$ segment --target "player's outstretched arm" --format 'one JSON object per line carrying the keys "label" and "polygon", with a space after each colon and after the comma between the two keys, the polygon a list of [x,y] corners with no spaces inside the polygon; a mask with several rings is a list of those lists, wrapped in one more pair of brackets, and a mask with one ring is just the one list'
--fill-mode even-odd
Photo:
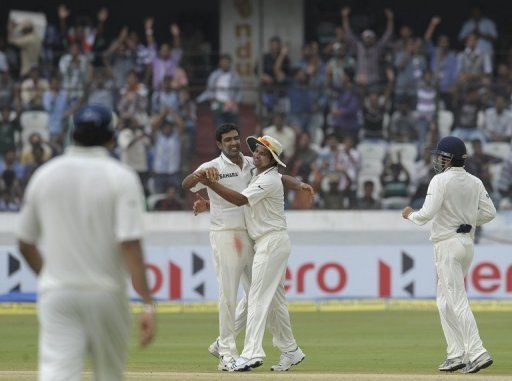
{"label": "player's outstretched arm", "polygon": [[282,175],[281,179],[283,184],[284,188],[289,190],[302,191],[307,193],[311,198],[314,197],[315,192],[311,185],[308,184],[300,181],[295,178],[295,177],[287,175]]}
{"label": "player's outstretched arm", "polygon": [[217,168],[213,167],[206,167],[208,168],[199,169],[191,174],[185,177],[185,178],[182,182],[182,188],[185,190],[189,190],[195,186],[200,182],[202,178],[206,178],[207,180],[214,181],[218,181],[219,177],[219,172]]}
{"label": "player's outstretched arm", "polygon": [[156,325],[154,309],[151,296],[148,285],[146,275],[142,248],[140,240],[122,241],[120,245],[122,256],[128,270],[131,275],[134,288],[143,300],[144,305],[144,309],[139,318],[139,342],[141,346],[145,346],[150,343],[154,336],[156,329]]}
{"label": "player's outstretched arm", "polygon": [[32,244],[19,240],[18,245],[20,252],[32,270],[37,274],[39,274],[43,265],[43,260],[41,255],[36,245]]}

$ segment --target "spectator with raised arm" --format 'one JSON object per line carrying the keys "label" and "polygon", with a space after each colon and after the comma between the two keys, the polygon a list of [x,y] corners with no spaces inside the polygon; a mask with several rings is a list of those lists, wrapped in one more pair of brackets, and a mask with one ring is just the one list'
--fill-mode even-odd
{"label": "spectator with raised arm", "polygon": [[285,88],[291,69],[290,60],[288,56],[288,48],[282,44],[280,37],[275,36],[270,39],[270,51],[264,54],[263,59],[263,66],[260,79],[263,88],[262,101],[264,106],[268,112],[272,112],[277,108],[281,108],[280,112],[283,111],[280,103],[286,93]]}
{"label": "spectator with raised arm", "polygon": [[135,48],[129,44],[129,38],[128,40],[129,32],[128,27],[124,26],[121,30],[116,40],[114,40],[104,55],[105,57],[105,62],[113,74],[116,88],[119,89],[123,87],[127,76],[129,72],[135,70],[137,61],[137,52]]}
{"label": "spectator with raised arm", "polygon": [[438,35],[436,47],[432,42],[432,36],[435,30],[442,20],[439,16],[433,16],[424,35],[430,60],[430,69],[432,73],[432,79],[439,91],[441,99],[444,103],[445,108],[452,110],[454,109],[453,98],[458,74],[457,69],[458,62],[457,55],[454,51],[450,49],[450,41],[448,36],[444,34]]}
{"label": "spectator with raised arm", "polygon": [[[170,25],[170,31],[172,38],[172,46],[168,43],[163,43],[160,48],[158,53],[153,60],[149,68],[152,78],[152,86],[154,90],[157,90],[163,81],[164,77],[167,76],[177,79],[184,76],[184,72],[178,68],[183,55],[181,47],[180,27],[174,23]],[[185,78],[180,78],[180,82],[186,82],[182,85],[187,85],[188,81],[185,74]],[[153,46],[156,52],[156,47],[154,44]]]}
{"label": "spectator with raised arm", "polygon": [[390,9],[385,9],[386,22],[386,30],[382,36],[378,41],[374,31],[369,29],[363,31],[360,40],[355,36],[350,26],[349,16],[351,11],[350,7],[344,7],[341,11],[343,26],[349,42],[356,45],[356,58],[357,64],[356,83],[365,86],[376,84],[380,81],[380,58],[386,44],[390,41],[393,32],[394,14]]}

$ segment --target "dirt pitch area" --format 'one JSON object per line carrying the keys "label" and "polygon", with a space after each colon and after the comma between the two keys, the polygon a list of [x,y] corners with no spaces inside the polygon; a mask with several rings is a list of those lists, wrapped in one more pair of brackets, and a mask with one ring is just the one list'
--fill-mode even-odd
{"label": "dirt pitch area", "polygon": [[[204,381],[217,380],[221,381],[230,380],[246,380],[255,381],[260,380],[267,381],[279,379],[290,381],[382,381],[403,381],[407,380],[424,381],[466,380],[470,379],[476,381],[512,381],[512,376],[488,375],[483,372],[480,374],[468,375],[456,374],[458,373],[443,375],[392,374],[358,374],[342,373],[338,374],[326,373],[298,373],[292,372],[279,374],[273,373],[262,374],[258,372],[236,373],[203,373],[171,372],[127,372],[125,375],[125,381]],[[37,380],[37,373],[33,371],[0,371],[0,381],[33,381]],[[91,373],[85,373],[84,380],[92,380]]]}

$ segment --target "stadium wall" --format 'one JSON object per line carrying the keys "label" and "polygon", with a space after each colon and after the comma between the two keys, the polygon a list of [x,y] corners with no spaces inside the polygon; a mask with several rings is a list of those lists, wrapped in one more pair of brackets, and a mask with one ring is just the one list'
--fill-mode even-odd
{"label": "stadium wall", "polygon": [[[399,212],[319,212],[305,212],[291,211],[287,215],[292,245],[292,253],[286,275],[285,285],[290,300],[308,300],[368,298],[398,298],[403,299],[434,298],[436,278],[432,255],[432,247],[428,239],[428,225],[419,229],[412,224],[402,220]],[[145,244],[148,273],[154,296],[160,300],[191,301],[214,301],[217,296],[216,280],[208,240],[208,215],[194,216],[187,212],[170,213],[151,213],[146,215],[147,237]],[[510,253],[512,238],[512,213],[499,213],[496,220],[486,226],[482,234],[481,243],[475,247],[475,258],[466,282],[469,295],[473,298],[498,299],[512,299],[512,257]],[[14,231],[17,221],[17,214],[4,214],[0,220],[0,300],[7,301],[33,300],[36,289],[36,279],[21,258],[15,247]]]}

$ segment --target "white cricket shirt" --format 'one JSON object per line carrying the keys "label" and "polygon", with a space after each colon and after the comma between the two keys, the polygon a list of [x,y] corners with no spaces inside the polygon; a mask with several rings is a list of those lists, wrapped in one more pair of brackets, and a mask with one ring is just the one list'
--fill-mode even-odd
{"label": "white cricket shirt", "polygon": [[28,184],[21,213],[17,236],[19,240],[36,245],[40,240],[43,248],[44,265],[39,277],[39,291],[66,289],[100,290],[116,292],[125,292],[127,275],[120,252],[119,242],[142,239],[143,234],[144,200],[140,181],[136,173],[125,165],[110,157],[106,149],[99,147],[69,147],[64,155],[50,161],[37,170]]}
{"label": "white cricket shirt", "polygon": [[240,193],[248,198],[249,205],[244,205],[244,214],[249,236],[255,241],[267,234],[274,231],[282,231],[287,229],[284,211],[284,191],[281,176],[278,172],[277,167],[273,167],[253,177],[248,187]]}
{"label": "white cricket shirt", "polygon": [[[197,171],[205,168],[214,167],[219,171],[220,177],[219,182],[220,184],[238,192],[242,192],[248,185],[252,177],[251,171],[254,167],[253,162],[251,157],[247,157],[240,154],[243,158],[243,166],[241,168],[230,160],[222,153],[220,156],[213,160],[205,163],[198,167]],[[210,228],[212,231],[229,230],[246,230],[246,225],[244,220],[243,209],[225,200],[209,188],[206,189],[210,200]],[[207,187],[202,183],[199,183],[190,189],[194,193]]]}
{"label": "white cricket shirt", "polygon": [[470,174],[460,167],[451,167],[444,172],[433,177],[429,185],[425,201],[421,209],[410,214],[408,219],[420,226],[432,220],[430,240],[437,242],[453,237],[461,224],[468,224],[473,225],[470,234],[474,238],[475,227],[491,221],[496,215],[496,210],[481,180]]}

